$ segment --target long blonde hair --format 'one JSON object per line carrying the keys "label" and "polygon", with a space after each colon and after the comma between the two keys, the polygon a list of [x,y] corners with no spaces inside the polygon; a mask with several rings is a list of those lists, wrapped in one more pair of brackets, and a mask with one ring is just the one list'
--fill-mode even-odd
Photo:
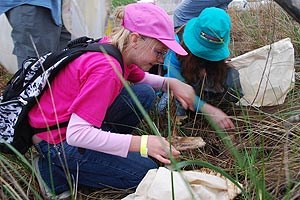
{"label": "long blonde hair", "polygon": [[122,53],[127,46],[128,44],[128,39],[131,32],[123,27],[122,25],[124,16],[124,6],[119,6],[121,7],[116,8],[114,14],[114,23],[111,35],[110,36],[110,43],[114,45],[118,48],[119,48]]}

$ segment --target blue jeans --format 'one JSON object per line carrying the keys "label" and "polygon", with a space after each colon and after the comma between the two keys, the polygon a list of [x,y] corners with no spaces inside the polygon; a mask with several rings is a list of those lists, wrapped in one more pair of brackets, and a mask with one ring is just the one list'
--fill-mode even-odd
{"label": "blue jeans", "polygon": [[[129,152],[127,157],[125,158],[91,150],[79,148],[74,146],[68,145],[66,141],[56,145],[52,145],[43,141],[35,146],[41,154],[39,161],[39,169],[42,177],[49,187],[57,194],[70,189],[71,185],[75,182],[78,176],[78,185],[96,188],[103,188],[110,187],[122,189],[133,188],[137,186],[149,170],[158,167],[157,163],[153,159],[141,157],[139,152]],[[125,87],[107,112],[104,123],[101,128],[103,130],[129,134],[138,124],[142,118],[142,115],[126,90]],[[152,107],[156,97],[155,92],[149,85],[143,84],[138,84],[131,87],[134,92],[146,111],[149,111]],[[71,178],[66,178],[69,174]]]}
{"label": "blue jeans", "polygon": [[[164,92],[160,98],[160,99],[157,105],[157,110],[162,116],[167,108],[168,100],[169,102],[168,93],[166,92]],[[186,111],[182,106],[180,102],[176,99],[175,98],[176,112],[175,111],[176,115],[177,116],[184,116],[186,115]]]}

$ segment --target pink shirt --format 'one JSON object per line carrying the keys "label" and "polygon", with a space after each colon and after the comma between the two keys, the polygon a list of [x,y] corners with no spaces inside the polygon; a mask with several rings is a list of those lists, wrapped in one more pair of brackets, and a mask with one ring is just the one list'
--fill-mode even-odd
{"label": "pink shirt", "polygon": [[[61,70],[55,79],[51,82],[51,89],[47,88],[37,104],[33,107],[29,113],[29,122],[32,127],[39,128],[43,128],[64,122],[69,121],[72,113],[74,113],[82,119],[94,126],[100,127],[104,119],[107,110],[115,99],[123,87],[123,86],[114,69],[118,70],[122,73],[122,68],[116,59],[110,56],[107,59],[107,55],[99,52],[88,52],[76,59]],[[56,144],[66,139],[66,127],[60,129],[37,134],[37,136],[51,144]],[[124,66],[124,78],[133,83],[142,81],[146,73],[135,65],[131,65],[127,66]],[[126,142],[127,147],[130,141],[128,138]],[[104,41],[108,40],[104,37]],[[120,133],[120,137],[124,137]]]}

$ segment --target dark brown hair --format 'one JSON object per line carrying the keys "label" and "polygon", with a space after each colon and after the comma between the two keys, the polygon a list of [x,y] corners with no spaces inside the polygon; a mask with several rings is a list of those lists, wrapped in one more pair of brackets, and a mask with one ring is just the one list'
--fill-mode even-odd
{"label": "dark brown hair", "polygon": [[[206,83],[206,87],[212,88],[213,89],[218,92],[222,92],[223,88],[224,78],[225,80],[227,68],[231,66],[226,64],[225,60],[217,61],[210,61],[196,56],[191,53],[184,43],[182,39],[180,39],[181,41],[181,46],[188,52],[188,56],[183,56],[177,55],[178,59],[181,63],[182,74],[188,84],[193,85],[203,81],[207,82]],[[183,26],[182,28],[177,31],[179,38],[183,38],[181,36],[183,32],[184,28]],[[211,81],[206,81],[207,79]]]}

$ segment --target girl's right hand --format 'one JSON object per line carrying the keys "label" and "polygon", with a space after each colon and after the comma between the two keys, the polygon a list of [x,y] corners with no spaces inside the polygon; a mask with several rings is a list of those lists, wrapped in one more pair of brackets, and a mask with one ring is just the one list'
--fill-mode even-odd
{"label": "girl's right hand", "polygon": [[207,103],[205,103],[201,109],[201,112],[208,114],[208,115],[213,121],[215,123],[221,128],[224,129],[234,129],[235,127],[229,116],[226,114],[221,110],[220,109],[213,106]]}
{"label": "girl's right hand", "polygon": [[172,89],[173,94],[181,104],[184,109],[189,109],[193,111],[195,110],[194,106],[195,92],[192,86],[189,85],[177,79],[173,78],[166,78],[167,82],[168,81],[171,91]]}
{"label": "girl's right hand", "polygon": [[147,149],[148,147],[148,155],[152,157],[165,164],[169,164],[171,163],[170,158],[170,151],[172,155],[175,158],[179,157],[180,153],[178,150],[176,150],[171,144],[171,152],[170,149],[170,143],[163,137],[153,135],[149,135],[148,138]]}

